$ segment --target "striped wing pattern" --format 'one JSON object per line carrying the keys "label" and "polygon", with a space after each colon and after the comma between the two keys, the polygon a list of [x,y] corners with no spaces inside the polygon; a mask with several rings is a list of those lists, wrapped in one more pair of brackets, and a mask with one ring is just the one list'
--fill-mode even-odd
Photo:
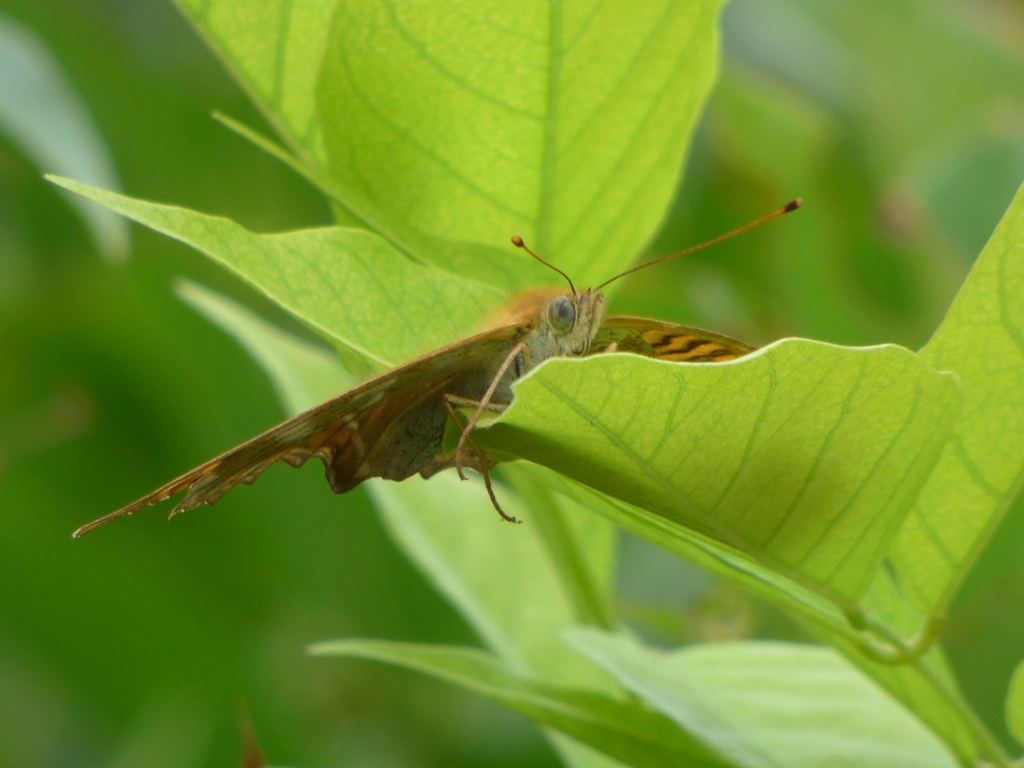
{"label": "striped wing pattern", "polygon": [[593,353],[607,350],[610,345],[615,344],[618,351],[628,352],[670,361],[699,363],[722,362],[736,359],[752,352],[755,348],[738,340],[698,328],[647,318],[622,315],[614,315],[606,318],[595,337],[591,349]]}

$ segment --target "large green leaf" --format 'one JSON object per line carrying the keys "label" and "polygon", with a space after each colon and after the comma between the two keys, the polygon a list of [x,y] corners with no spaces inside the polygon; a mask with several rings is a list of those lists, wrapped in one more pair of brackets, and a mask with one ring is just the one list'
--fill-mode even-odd
{"label": "large green leaf", "polygon": [[634,703],[542,684],[516,675],[493,657],[474,649],[363,640],[343,640],[315,645],[311,650],[314,654],[360,657],[399,665],[430,674],[500,702],[540,723],[550,725],[636,768],[681,766],[727,766],[732,764],[664,717]]}
{"label": "large green leaf", "polygon": [[920,354],[933,366],[957,372],[964,394],[964,406],[951,438],[894,543],[891,558],[901,584],[920,611],[942,613],[965,574],[1020,489],[1024,471],[1024,189],[1016,197],[979,258],[938,330]]}
{"label": "large green leaf", "polygon": [[[642,13],[626,0],[565,5],[547,0],[516,4],[465,2],[425,5],[340,0],[180,0],[183,8],[229,65],[304,164],[330,168],[332,193],[360,220],[414,256],[461,270],[474,269],[472,258],[501,262],[507,258],[494,250],[516,231],[582,282],[604,280],[634,257],[661,219],[677,183],[688,141],[717,69],[719,0],[662,0]],[[487,274],[501,277],[505,288],[533,283],[540,273],[531,265]]]}
{"label": "large green leaf", "polygon": [[517,232],[581,283],[605,280],[635,256],[660,221],[678,181],[688,140],[716,70],[718,0],[662,0],[639,11],[629,0],[564,4],[543,0],[513,4],[470,0],[442,6],[344,0],[338,3],[321,77],[318,104],[332,175],[341,182],[357,211],[371,210],[376,221],[399,220],[432,239],[491,247]]}
{"label": "large green leaf", "polygon": [[515,402],[481,440],[494,447],[547,466],[609,494],[659,514],[675,525],[688,526],[766,562],[790,577],[842,598],[855,599],[863,592],[943,446],[956,413],[958,390],[954,377],[933,371],[910,351],[892,346],[854,349],[801,340],[782,341],[736,362],[711,365],[674,364],[630,355],[603,355],[582,360],[550,360],[517,383]]}
{"label": "large green leaf", "polygon": [[318,331],[381,366],[391,366],[467,335],[491,312],[500,293],[487,285],[414,264],[381,238],[369,232],[343,228],[324,228],[269,235],[254,234],[228,219],[204,215],[185,209],[137,200],[66,179],[52,179],[57,183],[138,222],[193,246],[232,271]]}
{"label": "large green leaf", "polygon": [[666,655],[646,648],[631,639],[590,630],[572,630],[569,643],[612,673],[621,684],[658,708],[690,732],[699,735],[739,765],[761,768],[871,768],[884,765],[905,768],[951,768],[956,762],[934,737],[903,709],[835,653],[822,647],[764,642],[717,643],[692,647]]}

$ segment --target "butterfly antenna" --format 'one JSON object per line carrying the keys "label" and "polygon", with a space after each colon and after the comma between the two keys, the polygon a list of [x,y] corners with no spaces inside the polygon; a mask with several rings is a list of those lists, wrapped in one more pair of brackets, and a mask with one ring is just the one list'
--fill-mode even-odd
{"label": "butterfly antenna", "polygon": [[704,249],[736,236],[769,220],[800,208],[803,202],[801,198],[797,198],[784,206],[772,212],[731,231],[703,243],[645,263],[632,268],[621,273],[604,282],[594,290],[599,290],[610,283],[620,278],[642,269]]}
{"label": "butterfly antenna", "polygon": [[512,244],[524,250],[535,259],[544,265],[561,275],[568,283],[574,295],[576,295],[576,290],[571,280],[568,275],[558,268],[545,260],[529,249],[521,237],[515,234],[511,239]]}

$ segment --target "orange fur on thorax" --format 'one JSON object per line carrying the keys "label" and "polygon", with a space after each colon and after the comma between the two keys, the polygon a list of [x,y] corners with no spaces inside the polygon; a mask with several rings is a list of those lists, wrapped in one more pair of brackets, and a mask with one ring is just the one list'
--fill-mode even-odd
{"label": "orange fur on thorax", "polygon": [[541,318],[549,303],[558,296],[567,294],[565,289],[556,287],[540,287],[525,290],[515,295],[502,307],[492,314],[481,330],[486,330],[513,325],[528,327],[534,327]]}

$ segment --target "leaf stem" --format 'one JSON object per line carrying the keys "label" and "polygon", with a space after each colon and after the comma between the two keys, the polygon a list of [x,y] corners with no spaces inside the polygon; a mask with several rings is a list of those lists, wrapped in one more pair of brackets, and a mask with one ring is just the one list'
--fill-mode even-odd
{"label": "leaf stem", "polygon": [[[925,654],[937,641],[945,621],[945,617],[936,615],[925,617],[916,633],[908,640],[893,632],[891,628],[869,614],[860,613],[859,617],[863,623],[863,627],[854,626],[862,630],[861,634],[864,641],[862,648],[873,660],[883,664],[897,665],[915,662]],[[879,645],[873,638],[882,638],[887,645]]]}

